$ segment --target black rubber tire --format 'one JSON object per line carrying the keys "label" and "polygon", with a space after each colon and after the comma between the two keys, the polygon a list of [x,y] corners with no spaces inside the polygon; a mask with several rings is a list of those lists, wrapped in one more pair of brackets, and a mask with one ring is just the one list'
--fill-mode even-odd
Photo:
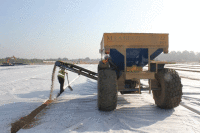
{"label": "black rubber tire", "polygon": [[158,71],[158,72],[155,76],[156,80],[157,79],[159,87],[160,90],[154,90],[153,93],[153,97],[155,101],[155,105],[156,103],[158,107],[164,109],[171,109],[178,106],[180,104],[182,96],[182,87],[181,80],[178,74],[175,70],[171,69],[166,69],[166,68]]}
{"label": "black rubber tire", "polygon": [[99,61],[98,68],[98,72],[101,70],[108,69],[109,68],[109,64],[108,61],[105,65],[102,61]]}
{"label": "black rubber tire", "polygon": [[104,111],[112,111],[112,110],[116,109],[117,103],[117,85],[117,79],[116,72],[114,70],[106,69],[104,70],[100,70],[98,74],[98,109]]}

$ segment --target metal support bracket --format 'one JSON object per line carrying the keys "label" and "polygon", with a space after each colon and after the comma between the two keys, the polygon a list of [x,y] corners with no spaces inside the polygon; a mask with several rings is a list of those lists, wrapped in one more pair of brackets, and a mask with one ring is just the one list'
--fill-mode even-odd
{"label": "metal support bracket", "polygon": [[141,88],[140,79],[139,82],[139,94],[141,94]]}
{"label": "metal support bracket", "polygon": [[149,79],[149,94],[151,94],[151,79]]}

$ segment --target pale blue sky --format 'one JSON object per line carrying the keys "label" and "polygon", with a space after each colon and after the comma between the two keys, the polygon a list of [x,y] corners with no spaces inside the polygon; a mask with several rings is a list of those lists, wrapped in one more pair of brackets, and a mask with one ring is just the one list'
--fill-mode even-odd
{"label": "pale blue sky", "polygon": [[[175,1],[177,2],[158,0],[0,0],[0,58],[8,57],[13,55],[19,58],[51,58],[66,57],[70,59],[77,58],[83,58],[87,57],[92,58],[100,58],[99,49],[102,36],[104,32],[126,32],[165,33],[169,33],[170,51],[173,50],[193,50],[196,52],[200,52],[200,50],[196,46],[200,45],[198,32],[200,29],[198,15],[199,17],[198,1]],[[191,34],[195,32],[195,36]]]}

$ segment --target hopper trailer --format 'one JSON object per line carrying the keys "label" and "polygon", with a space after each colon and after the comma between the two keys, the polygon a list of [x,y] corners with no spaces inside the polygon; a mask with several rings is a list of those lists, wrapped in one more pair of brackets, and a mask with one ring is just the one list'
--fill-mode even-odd
{"label": "hopper trailer", "polygon": [[[60,61],[58,61],[54,64],[57,66],[79,74],[98,81],[98,87],[97,105],[99,110],[106,111],[111,111],[116,109],[117,103],[118,91],[122,94],[141,94],[141,91],[146,90],[153,93],[153,97],[157,106],[164,109],[170,109],[175,107],[179,105],[181,101],[182,95],[182,88],[181,79],[176,71],[172,69],[164,68],[165,64],[169,64],[171,62],[159,61],[154,61],[155,58],[162,53],[168,53],[168,34],[144,33],[104,33],[101,41],[100,46],[99,52],[101,55],[101,60],[98,65],[98,73],[96,73],[76,65]],[[140,83],[140,79],[148,79],[149,86],[145,87]],[[147,65],[148,69],[144,70]]]}

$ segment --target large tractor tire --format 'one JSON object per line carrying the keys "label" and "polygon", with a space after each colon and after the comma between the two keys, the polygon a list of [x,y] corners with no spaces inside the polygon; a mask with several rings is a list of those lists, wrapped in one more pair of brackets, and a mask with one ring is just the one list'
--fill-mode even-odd
{"label": "large tractor tire", "polygon": [[103,69],[105,70],[100,70],[98,74],[98,109],[104,111],[112,111],[112,110],[116,109],[117,103],[117,79],[116,72],[113,70],[107,69]]}
{"label": "large tractor tire", "polygon": [[171,109],[178,106],[180,104],[182,96],[182,87],[181,80],[178,74],[175,70],[171,69],[165,69],[159,70],[155,77],[157,79],[158,83],[158,88],[161,90],[154,90],[153,93],[153,97],[155,101],[155,102],[159,108],[166,109]]}

